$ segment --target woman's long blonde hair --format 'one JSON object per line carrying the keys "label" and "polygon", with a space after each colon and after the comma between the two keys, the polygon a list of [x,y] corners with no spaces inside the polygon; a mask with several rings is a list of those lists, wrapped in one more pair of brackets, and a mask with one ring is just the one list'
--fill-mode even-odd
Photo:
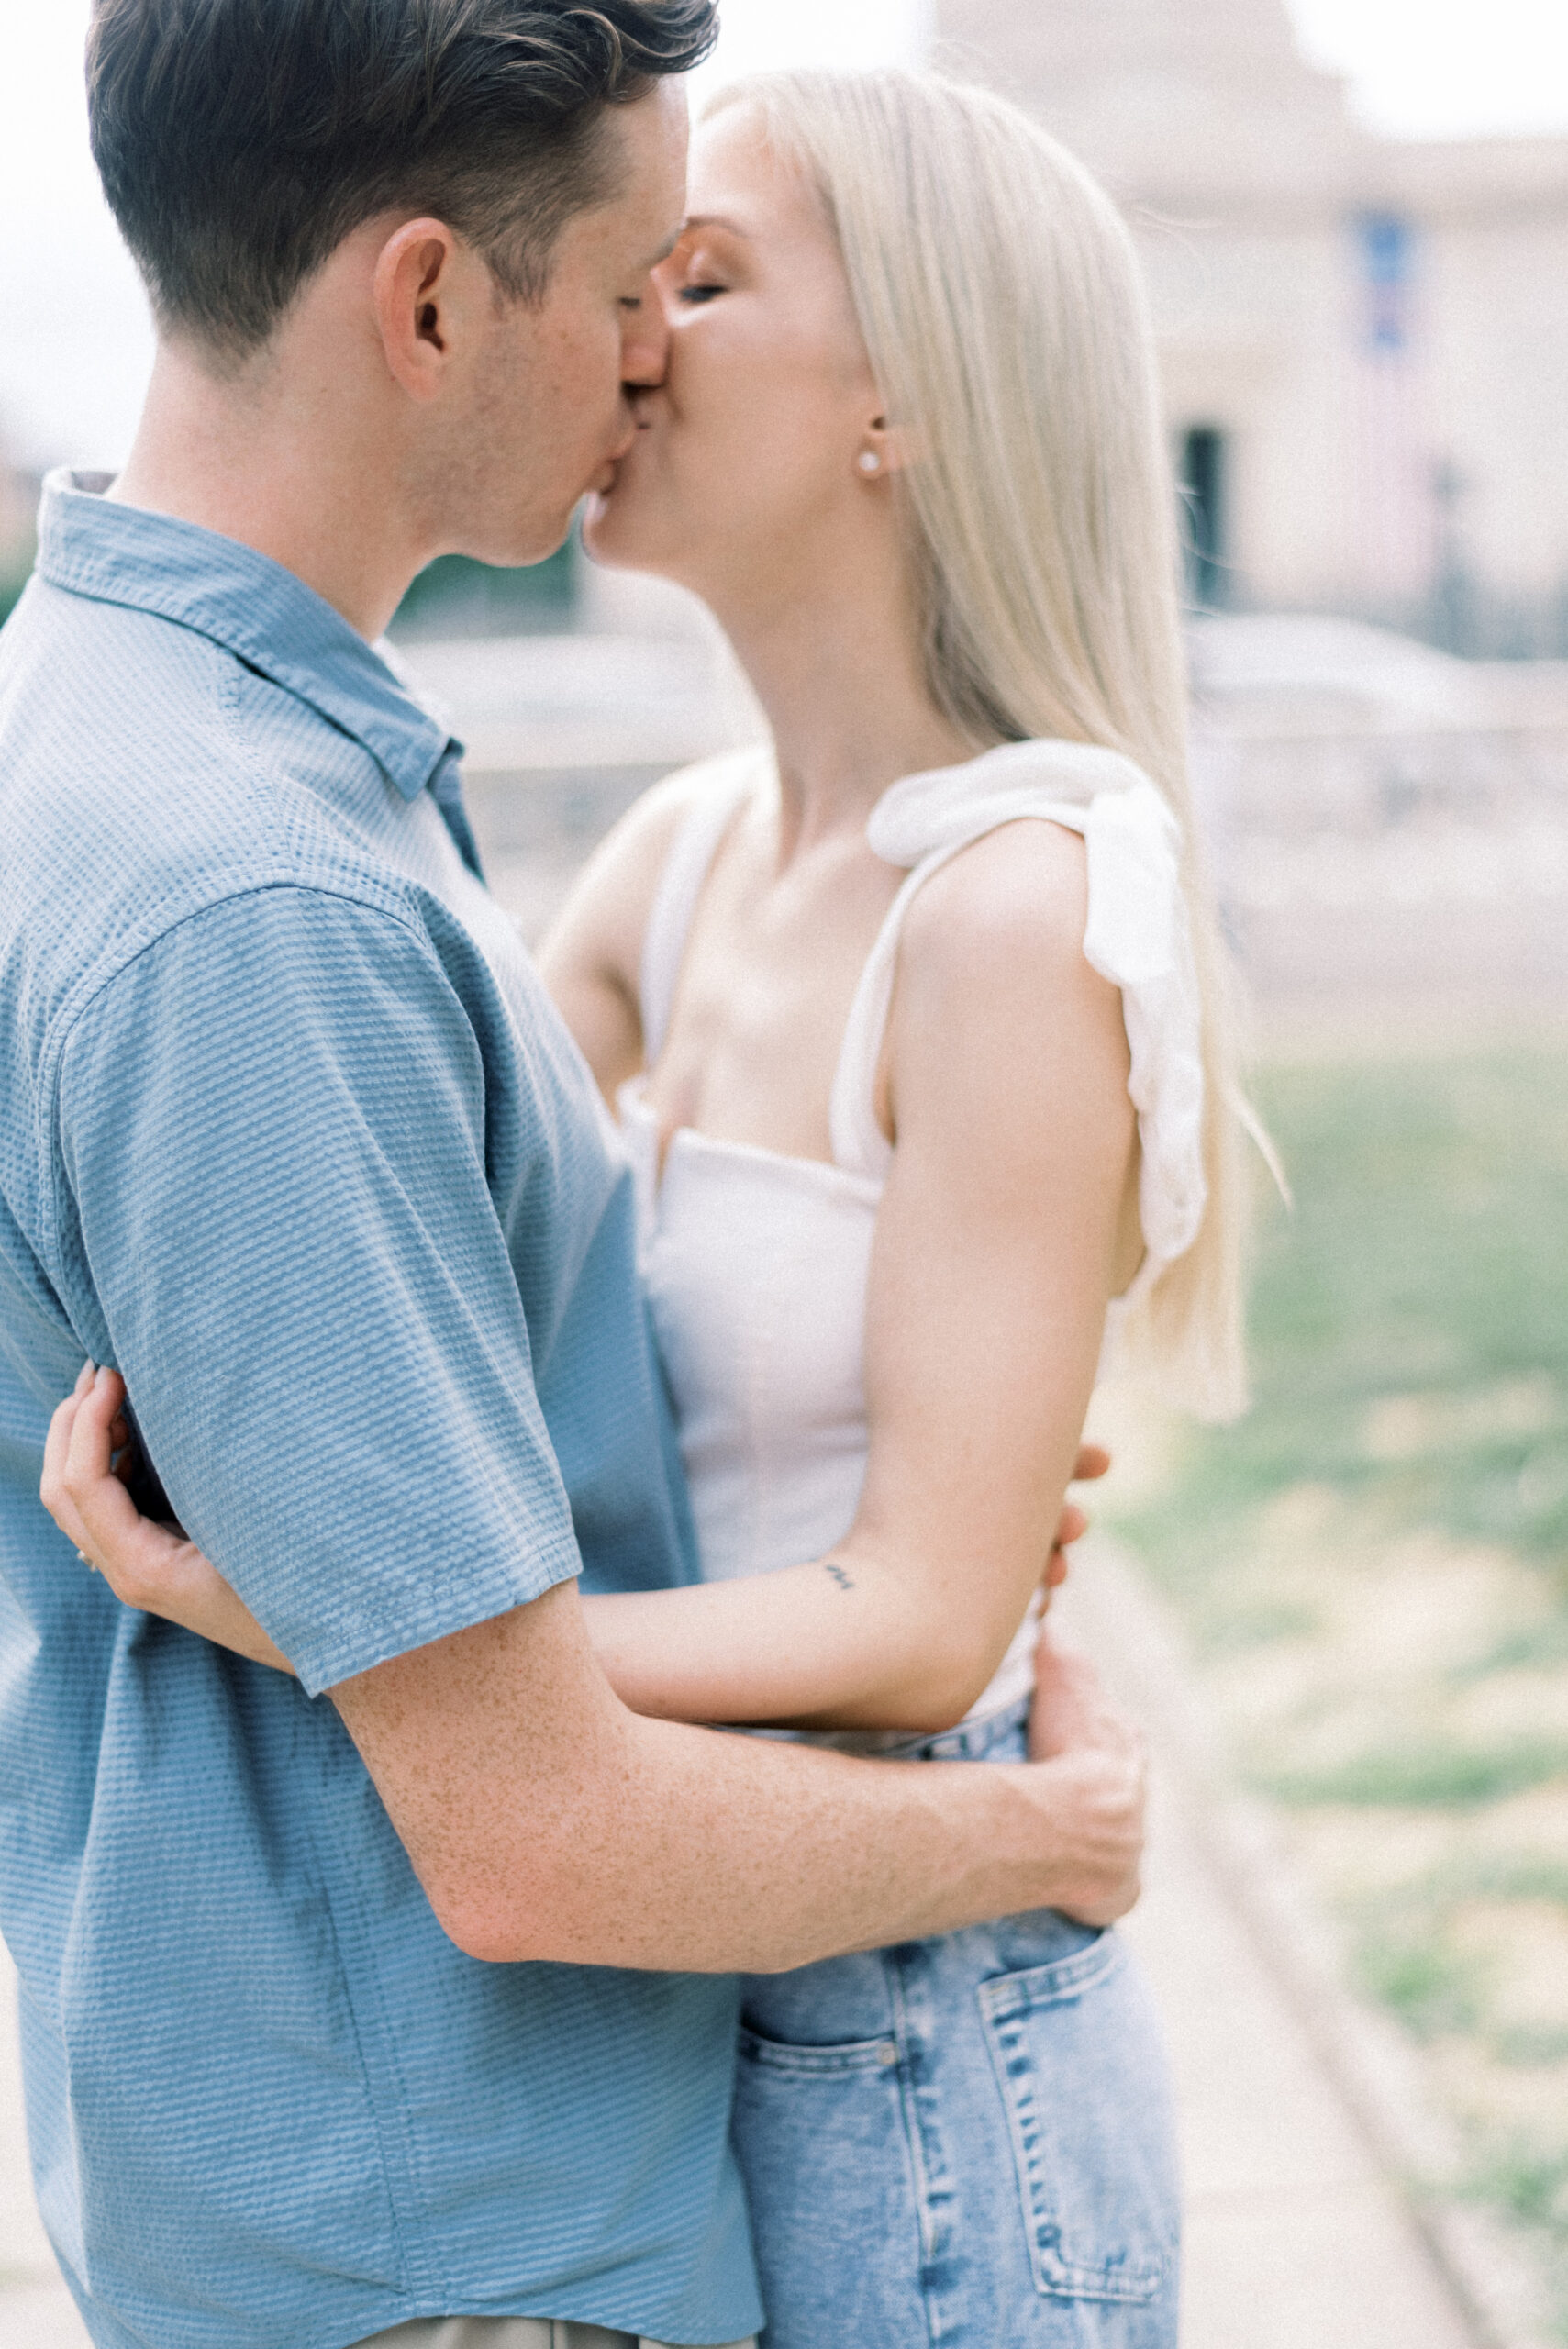
{"label": "woman's long blonde hair", "polygon": [[1195,842],[1187,765],[1187,692],[1179,623],[1175,491],[1162,424],[1151,326],[1132,242],[1107,195],[1071,155],[1006,100],[934,75],[811,72],[756,76],[718,93],[705,113],[753,109],[774,152],[801,171],[820,197],[841,250],[858,321],[890,419],[911,429],[917,460],[902,474],[923,613],[927,680],[934,702],[978,748],[1049,736],[1100,744],[1129,754],[1156,781],[1177,818],[1184,839],[1184,887],[1205,1013],[1207,1211],[1196,1241],[1151,1287],[1129,1335],[1182,1403],[1207,1417],[1231,1417],[1245,1399],[1240,1264],[1243,1204],[1227,962]]}

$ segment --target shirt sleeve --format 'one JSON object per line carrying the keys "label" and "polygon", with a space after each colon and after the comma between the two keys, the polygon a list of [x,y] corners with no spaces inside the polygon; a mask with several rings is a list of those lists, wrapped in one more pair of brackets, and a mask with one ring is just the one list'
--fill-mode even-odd
{"label": "shirt sleeve", "polygon": [[128,1388],[149,1452],[184,1526],[233,1585],[314,1694],[388,1658],[523,1604],[580,1570],[569,1505],[535,1391],[528,1330],[506,1242],[486,1180],[486,1041],[465,994],[419,929],[393,912],[307,888],[272,886],[187,918],[123,970],[78,1019],[61,1056],[59,1092],[61,1257],[73,1254]]}

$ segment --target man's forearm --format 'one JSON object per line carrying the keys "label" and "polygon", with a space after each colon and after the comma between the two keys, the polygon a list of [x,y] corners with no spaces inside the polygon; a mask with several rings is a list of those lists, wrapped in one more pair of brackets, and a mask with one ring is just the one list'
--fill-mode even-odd
{"label": "man's forearm", "polygon": [[1140,1772],[1127,1757],[1078,1751],[1036,1766],[878,1763],[634,1717],[618,1704],[590,1656],[575,1602],[567,1591],[378,1670],[334,1694],[446,1931],[472,1955],[493,1960],[554,1960],[673,1971],[770,1971],[1045,1904],[1105,1921],[1130,1905],[1140,1831]]}
{"label": "man's forearm", "polygon": [[[658,1874],[671,1888],[684,1876],[687,1890],[655,1905],[647,1950],[618,1954],[614,1963],[705,1971],[773,1972],[837,1954],[928,1936],[1022,1909],[1051,1906],[1106,1923],[1132,1904],[1141,1832],[1141,1773],[1106,1755],[1076,1753],[1043,1766],[878,1762],[752,1740],[722,1737],[724,1771],[714,1770],[713,1734],[646,1722],[659,1745],[660,1811],[672,1831]],[[694,1853],[688,1837],[700,1799],[705,1852]],[[684,1811],[664,1807],[676,1789],[690,1790]]]}

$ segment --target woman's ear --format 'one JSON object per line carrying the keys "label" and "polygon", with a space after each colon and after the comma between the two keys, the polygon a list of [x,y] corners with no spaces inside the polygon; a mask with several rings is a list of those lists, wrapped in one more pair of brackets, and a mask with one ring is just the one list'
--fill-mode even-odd
{"label": "woman's ear", "polygon": [[462,315],[462,253],[453,230],[435,218],[420,218],[403,224],[387,241],[377,259],[373,284],[373,309],[387,364],[395,379],[410,396],[422,402],[436,397],[449,373],[454,329]]}
{"label": "woman's ear", "polygon": [[916,461],[915,437],[907,428],[890,424],[885,414],[879,414],[868,423],[862,433],[856,458],[856,469],[868,483],[897,473]]}

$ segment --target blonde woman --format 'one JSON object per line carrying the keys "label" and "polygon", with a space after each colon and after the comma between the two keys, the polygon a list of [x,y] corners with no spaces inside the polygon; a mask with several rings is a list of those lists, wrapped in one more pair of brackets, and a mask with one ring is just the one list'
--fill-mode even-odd
{"label": "blonde woman", "polygon": [[[598,561],[662,573],[702,596],[727,629],[770,719],[768,746],[678,775],[650,795],[597,852],[543,952],[544,974],[623,1128],[640,1184],[645,1280],[676,1408],[706,1581],[684,1591],[584,1601],[600,1657],[620,1696],[649,1714],[766,1726],[885,1754],[1009,1759],[1024,1752],[1040,1585],[1108,1325],[1193,1407],[1221,1415],[1239,1400],[1237,1208],[1213,923],[1192,863],[1173,515],[1142,298],[1129,240],[1105,196],[1073,161],[1006,103],[935,79],[806,75],[742,84],[712,107],[695,153],[691,222],[658,281],[670,328],[666,380],[641,398],[639,437],[586,526]],[[1162,2348],[1175,2339],[1177,2212],[1162,2056],[1140,1981],[1117,1938],[1049,1912],[748,1983],[735,2130],[750,2188],[773,2349]]]}

